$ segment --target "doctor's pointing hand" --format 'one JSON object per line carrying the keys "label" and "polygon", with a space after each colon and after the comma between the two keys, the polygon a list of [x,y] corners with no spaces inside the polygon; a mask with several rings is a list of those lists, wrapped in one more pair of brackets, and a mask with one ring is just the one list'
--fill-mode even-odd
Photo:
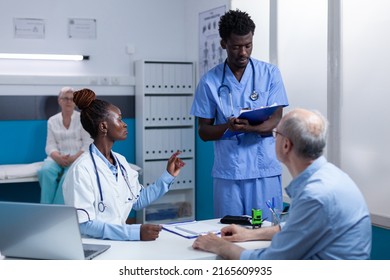
{"label": "doctor's pointing hand", "polygon": [[185,164],[181,159],[177,157],[177,156],[182,152],[178,151],[175,153],[169,158],[167,166],[167,170],[171,175],[175,177],[179,175],[180,171],[180,170]]}

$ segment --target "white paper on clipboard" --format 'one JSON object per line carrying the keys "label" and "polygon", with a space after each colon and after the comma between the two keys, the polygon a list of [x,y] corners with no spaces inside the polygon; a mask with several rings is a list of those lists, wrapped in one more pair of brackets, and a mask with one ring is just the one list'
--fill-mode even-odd
{"label": "white paper on clipboard", "polygon": [[219,234],[220,232],[220,227],[201,222],[195,221],[190,221],[192,222],[188,222],[169,224],[165,224],[163,225],[163,229],[187,238],[194,238],[200,235],[203,235],[208,233],[211,232],[215,234]]}

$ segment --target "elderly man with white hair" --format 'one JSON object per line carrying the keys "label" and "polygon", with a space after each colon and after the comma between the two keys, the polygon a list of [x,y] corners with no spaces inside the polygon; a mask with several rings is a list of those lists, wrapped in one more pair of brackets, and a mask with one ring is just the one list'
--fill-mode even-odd
{"label": "elderly man with white hair", "polygon": [[[349,176],[333,164],[329,163],[322,154],[326,144],[328,122],[319,112],[302,109],[295,109],[286,114],[273,131],[276,142],[276,154],[278,158],[288,169],[293,179],[286,188],[286,193],[291,197],[291,202],[288,219],[284,224],[252,230],[235,225],[228,226],[222,229],[222,239],[212,234],[199,237],[194,241],[193,248],[213,252],[227,259],[320,259],[369,259],[371,250],[371,226],[370,215],[365,201],[357,186]],[[272,240],[268,248],[253,250],[247,250],[231,242],[255,240]]]}

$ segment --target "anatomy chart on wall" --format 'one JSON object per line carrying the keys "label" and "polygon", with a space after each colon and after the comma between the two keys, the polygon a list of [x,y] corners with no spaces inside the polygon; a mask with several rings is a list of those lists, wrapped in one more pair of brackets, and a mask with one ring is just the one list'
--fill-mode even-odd
{"label": "anatomy chart on wall", "polygon": [[226,10],[225,5],[220,7],[216,8],[203,12],[199,14],[199,61],[198,66],[199,72],[199,78],[210,69],[218,64],[222,63],[226,57],[226,52],[221,48],[220,43],[220,38],[218,30],[218,24],[220,17],[224,14]]}

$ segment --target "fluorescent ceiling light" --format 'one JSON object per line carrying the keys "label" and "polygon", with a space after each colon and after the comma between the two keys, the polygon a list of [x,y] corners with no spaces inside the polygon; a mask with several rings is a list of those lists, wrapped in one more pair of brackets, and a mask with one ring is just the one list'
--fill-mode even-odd
{"label": "fluorescent ceiling light", "polygon": [[72,55],[52,54],[26,54],[6,53],[0,53],[0,59],[19,59],[40,60],[63,60],[74,61],[89,60],[89,56],[79,55]]}

